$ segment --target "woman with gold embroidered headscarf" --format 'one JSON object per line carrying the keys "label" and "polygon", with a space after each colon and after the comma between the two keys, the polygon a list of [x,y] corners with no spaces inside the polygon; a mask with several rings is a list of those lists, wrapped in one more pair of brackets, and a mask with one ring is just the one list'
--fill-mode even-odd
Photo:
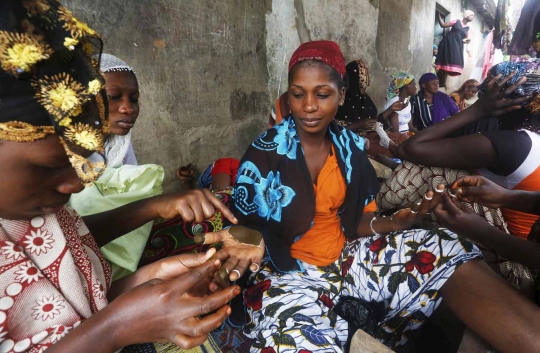
{"label": "woman with gold embroidered headscarf", "polygon": [[[70,196],[93,182],[105,169],[103,154],[105,136],[108,131],[107,100],[103,88],[105,82],[99,72],[99,60],[92,60],[91,55],[101,52],[101,40],[97,34],[54,0],[1,0],[0,5],[0,196],[0,291],[2,295],[0,310],[0,351],[113,352],[126,345],[144,342],[169,341],[186,348],[203,343],[208,333],[219,326],[231,310],[226,305],[240,290],[234,286],[200,299],[210,286],[205,280],[228,255],[224,252],[175,257],[150,265],[110,286],[111,269],[98,250],[100,246],[158,217],[172,218],[178,215],[189,221],[213,216],[217,208],[235,224],[236,218],[209,192],[199,191],[151,198],[104,213],[82,218],[72,210],[64,207]],[[195,317],[217,309],[216,313],[201,319]]]}
{"label": "woman with gold embroidered headscarf", "polygon": [[[367,150],[368,155],[375,157],[381,154],[392,157],[391,152],[380,144],[381,140],[380,134],[382,129],[377,132],[377,122],[386,122],[395,113],[407,107],[407,105],[397,100],[387,106],[385,110],[379,114],[377,108],[372,100],[367,93],[367,89],[371,83],[368,66],[362,59],[358,59],[347,64],[346,69],[348,80],[349,82],[344,103],[339,108],[335,119],[339,125],[343,126],[368,139],[369,143]],[[382,130],[383,137],[392,141],[396,144],[403,142],[407,137],[402,134],[396,133],[385,134]]]}

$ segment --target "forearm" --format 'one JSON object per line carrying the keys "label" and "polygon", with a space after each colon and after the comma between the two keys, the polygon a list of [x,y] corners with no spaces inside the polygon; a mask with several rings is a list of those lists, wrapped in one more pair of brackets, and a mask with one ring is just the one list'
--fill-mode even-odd
{"label": "forearm", "polygon": [[[98,352],[107,353],[112,353],[118,350],[124,346],[121,342],[122,340],[118,337],[119,331],[123,330],[128,331],[128,328],[114,324],[114,316],[112,312],[105,308],[82,323],[54,345],[47,349],[47,353],[63,353],[67,352],[90,353]],[[127,342],[125,345],[131,344]]]}
{"label": "forearm", "polygon": [[532,268],[540,270],[540,243],[528,241],[503,232],[496,228],[490,225],[486,222],[484,226],[474,228],[467,232],[459,234],[479,243],[488,248],[494,251],[499,255],[516,261]]}
{"label": "forearm", "polygon": [[502,202],[503,206],[501,207],[532,214],[540,215],[540,192],[536,191],[510,190],[506,193],[505,199]]}
{"label": "forearm", "polygon": [[382,235],[388,234],[398,230],[395,224],[390,217],[384,217],[376,216],[371,213],[365,213],[362,218],[357,229],[357,237],[370,237],[376,235],[375,233]]}
{"label": "forearm", "polygon": [[418,131],[414,125],[412,119],[411,120],[408,125],[409,127],[409,131],[413,132],[414,133],[418,133]]}
{"label": "forearm", "polygon": [[146,275],[145,266],[134,273],[113,282],[112,282],[110,290],[108,292],[107,298],[110,303],[120,295],[129,290],[151,279],[144,276]]}
{"label": "forearm", "polygon": [[408,144],[417,144],[441,139],[453,132],[482,117],[483,113],[473,105],[469,108],[457,114],[453,115],[451,119],[446,119],[425,129],[408,140]]}
{"label": "forearm", "polygon": [[445,23],[443,22],[441,17],[439,13],[438,15],[438,19],[439,25],[443,28],[445,28]]}
{"label": "forearm", "polygon": [[380,121],[381,118],[385,120],[388,120],[394,112],[391,107],[390,107],[385,110],[385,111],[380,114],[378,120]]}
{"label": "forearm", "polygon": [[130,232],[159,217],[155,212],[154,201],[161,196],[154,197],[134,202],[112,210],[96,214],[83,217],[84,222],[94,237],[98,245],[102,246],[121,236]]}
{"label": "forearm", "polygon": [[229,187],[231,184],[231,176],[227,173],[217,173],[216,175],[212,176],[212,189],[217,190],[223,189]]}
{"label": "forearm", "polygon": [[399,117],[397,113],[393,113],[390,117],[389,121],[391,125],[391,132],[399,132]]}
{"label": "forearm", "polygon": [[[448,157],[454,155],[459,156],[463,154],[457,150],[465,148],[465,144],[456,146],[457,138],[446,138],[448,135],[457,130],[476,120],[482,116],[481,112],[473,106],[439,123],[433,125],[417,133],[401,144],[399,146],[395,153],[398,158],[421,164],[427,165],[449,167],[455,167],[450,165],[446,165],[448,161],[456,159]],[[480,166],[486,166],[483,162],[493,157],[494,149],[489,139],[485,138],[485,140],[480,149],[473,151],[477,155],[481,153],[486,155],[474,161],[459,157],[458,159],[457,168],[475,167],[480,161]],[[475,135],[464,136],[459,138],[463,141],[468,137],[475,140],[475,144],[479,138]],[[439,165],[441,161],[444,161],[444,165]],[[462,164],[464,159],[467,166]]]}

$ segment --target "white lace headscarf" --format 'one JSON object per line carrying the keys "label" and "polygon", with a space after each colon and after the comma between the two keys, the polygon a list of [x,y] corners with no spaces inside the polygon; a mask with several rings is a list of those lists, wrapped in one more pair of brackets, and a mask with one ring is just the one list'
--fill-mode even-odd
{"label": "white lace headscarf", "polygon": [[[132,154],[131,139],[131,130],[127,135],[123,136],[111,134],[105,145],[105,155],[108,167],[118,167],[123,165],[125,161],[127,152],[131,150]],[[137,80],[137,76],[134,69],[122,60],[110,54],[103,53],[101,57],[101,62],[100,69],[105,74],[111,72],[132,72]]]}

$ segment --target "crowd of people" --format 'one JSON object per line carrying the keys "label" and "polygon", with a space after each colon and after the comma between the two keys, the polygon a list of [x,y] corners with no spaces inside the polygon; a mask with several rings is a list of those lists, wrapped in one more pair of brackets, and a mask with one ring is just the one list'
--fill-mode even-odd
{"label": "crowd of people", "polygon": [[[5,0],[0,3],[0,235],[0,352],[115,352],[129,346],[129,352],[152,352],[152,342],[169,342],[186,349],[200,345],[227,320],[252,341],[251,352],[347,352],[353,333],[360,328],[393,350],[407,342],[414,331],[422,327],[443,300],[460,321],[500,352],[540,352],[540,310],[537,305],[537,272],[540,268],[540,59],[498,63],[485,81],[467,80],[451,95],[439,91],[439,76],[429,71],[417,80],[408,72],[396,72],[389,80],[385,107],[380,111],[366,92],[371,82],[367,64],[360,58],[347,64],[337,42],[322,40],[300,44],[289,60],[288,88],[271,109],[268,129],[252,142],[241,159],[220,158],[199,176],[197,189],[190,188],[195,174],[191,164],[177,169],[181,192],[162,194],[163,167],[138,164],[131,142],[131,131],[139,115],[139,84],[134,68],[119,58],[104,53],[99,35],[55,0]],[[462,41],[473,15],[465,13],[463,20],[441,25],[456,28],[456,39]],[[392,170],[390,177],[382,178],[373,167],[378,161]],[[450,56],[444,42],[437,57]]]}

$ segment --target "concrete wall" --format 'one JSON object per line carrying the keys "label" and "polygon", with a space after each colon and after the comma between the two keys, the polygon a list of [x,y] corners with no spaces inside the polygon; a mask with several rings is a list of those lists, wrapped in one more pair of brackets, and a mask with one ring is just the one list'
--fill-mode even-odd
{"label": "concrete wall", "polygon": [[103,36],[106,51],[118,56],[134,67],[139,77],[141,94],[141,113],[133,133],[133,144],[139,163],[158,163],[166,168],[165,190],[173,190],[177,186],[173,172],[179,165],[194,162],[200,171],[218,157],[230,156],[239,158],[249,143],[264,129],[270,103],[267,85],[268,80],[265,38],[265,15],[267,10],[265,1],[239,0],[214,1],[210,0],[65,0],[64,4],[77,16],[85,20]]}
{"label": "concrete wall", "polygon": [[[361,57],[369,64],[372,84],[368,91],[380,109],[384,106],[386,89],[391,74],[401,69],[418,76],[430,70],[436,0],[218,0],[64,0],[66,6],[100,32],[104,38],[105,50],[122,58],[135,68],[139,76],[141,92],[141,114],[133,133],[134,148],[140,163],[162,164],[166,170],[165,190],[170,191],[176,188],[174,172],[178,166],[191,162],[201,171],[216,158],[230,156],[239,158],[252,139],[264,130],[271,104],[287,87],[287,69],[290,56],[300,43],[310,40],[331,39],[339,43],[348,62]],[[450,80],[450,89],[456,88],[467,79],[481,49],[481,21],[474,21],[471,30],[473,58],[466,61],[465,74],[459,78]],[[451,12],[450,18],[461,18],[461,0],[437,0]]]}
{"label": "concrete wall", "polygon": [[[328,39],[337,41],[341,47],[347,62],[361,58],[369,64],[372,84],[367,91],[380,109],[384,106],[387,86],[391,75],[398,70],[408,72],[418,77],[431,70],[436,2],[451,12],[449,18],[462,18],[461,0],[453,0],[357,0],[327,1],[321,7],[321,2],[310,0],[272,0],[272,12],[266,15],[266,47],[269,79],[268,84],[270,97],[274,100],[286,89],[288,59],[299,43],[309,40]],[[456,78],[449,78],[447,91],[452,91],[460,86],[463,81],[470,78],[473,67],[482,53],[483,29],[481,17],[470,24],[470,36],[473,42],[469,45],[471,59],[466,54],[464,74]]]}

